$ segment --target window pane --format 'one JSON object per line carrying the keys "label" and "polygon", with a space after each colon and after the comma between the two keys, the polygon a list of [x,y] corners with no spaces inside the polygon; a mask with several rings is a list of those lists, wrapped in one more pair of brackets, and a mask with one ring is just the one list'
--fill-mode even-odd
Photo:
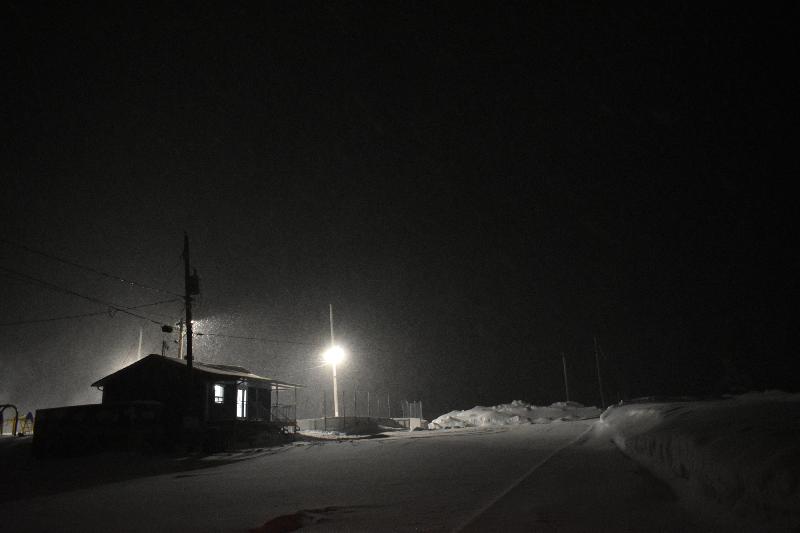
{"label": "window pane", "polygon": [[214,401],[219,404],[224,403],[224,386],[219,384],[215,384],[214,387]]}
{"label": "window pane", "polygon": [[246,418],[247,414],[247,389],[237,389],[237,417],[242,418]]}

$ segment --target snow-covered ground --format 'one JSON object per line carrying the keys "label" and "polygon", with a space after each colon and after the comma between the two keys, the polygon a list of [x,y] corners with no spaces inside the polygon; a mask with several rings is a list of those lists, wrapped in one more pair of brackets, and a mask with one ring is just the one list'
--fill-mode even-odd
{"label": "snow-covered ground", "polygon": [[798,531],[800,527],[800,395],[780,392],[748,393],[748,394],[712,401],[645,401],[614,406],[604,413],[597,428],[598,434],[610,436],[621,450],[670,484],[685,500],[706,508],[727,509],[743,524],[752,530]]}
{"label": "snow-covered ground", "polygon": [[[93,467],[87,457],[77,461],[81,468],[71,466],[74,460],[57,460],[28,463],[19,474],[44,482],[51,473],[66,467],[76,479],[75,488],[60,487],[57,492],[33,495],[0,503],[3,528],[12,531],[193,531],[286,531],[290,529],[270,529],[277,523],[301,524],[307,529],[325,531],[453,531],[526,472],[586,431],[592,425],[586,421],[560,424],[395,432],[382,438],[331,441],[297,442],[283,447],[215,456],[207,461],[206,468],[124,478],[115,482],[77,484],[77,479]],[[98,468],[115,468],[120,462],[139,460],[121,455],[96,458]],[[8,477],[5,487],[13,490],[16,483]]]}
{"label": "snow-covered ground", "polygon": [[800,395],[768,393],[704,402],[652,400],[615,406],[596,419],[597,409],[559,403],[541,409],[521,402],[446,413],[440,422],[475,426],[431,431],[402,431],[364,438],[335,438],[205,457],[144,457],[116,454],[60,460],[36,461],[24,453],[26,439],[0,439],[0,515],[4,527],[16,531],[290,531],[299,528],[310,531],[719,531],[798,531],[798,487]]}
{"label": "snow-covered ground", "polygon": [[491,407],[477,406],[471,409],[462,411],[452,411],[436,418],[429,425],[429,429],[455,428],[528,424],[533,423],[537,424],[590,419],[599,417],[602,412],[595,407],[586,407],[576,402],[560,402],[554,403],[547,407],[536,406],[520,400],[515,400],[510,403]]}
{"label": "snow-covered ground", "polygon": [[[707,515],[712,524],[722,514],[730,513],[738,526],[748,531],[798,531],[800,527],[800,395],[768,390],[764,393],[752,393],[711,401],[695,401],[684,399],[647,398],[611,407],[604,412],[593,430],[593,437],[611,440],[628,456],[667,483],[686,506]],[[554,422],[598,417],[600,413],[596,408],[560,402],[547,407],[537,407],[518,400],[508,404],[450,412],[434,420],[429,427],[500,427],[508,425]]]}

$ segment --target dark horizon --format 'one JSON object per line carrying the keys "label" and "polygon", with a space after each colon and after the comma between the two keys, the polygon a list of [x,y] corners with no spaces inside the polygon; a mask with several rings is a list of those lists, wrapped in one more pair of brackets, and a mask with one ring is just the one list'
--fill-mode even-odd
{"label": "dark horizon", "polygon": [[[88,385],[134,359],[141,326],[145,353],[161,353],[161,325],[181,316],[181,302],[138,309],[143,320],[117,312],[46,322],[36,320],[102,312],[107,306],[46,287],[36,280],[124,307],[170,299],[182,291],[182,231],[188,231],[202,289],[195,312],[198,332],[229,336],[197,336],[196,359],[237,365],[315,388],[330,387],[318,355],[328,338],[328,304],[334,304],[337,337],[352,351],[340,374],[345,388],[391,392],[394,398],[423,401],[431,414],[520,399],[536,403],[563,400],[561,353],[569,360],[571,398],[589,405],[598,403],[593,338],[599,341],[607,402],[647,395],[713,394],[774,388],[800,391],[791,334],[797,289],[796,228],[788,145],[796,83],[789,71],[796,47],[788,13],[674,4],[617,9],[599,5],[541,6],[513,3],[472,12],[451,4],[227,5],[200,3],[189,13],[172,6],[150,11],[134,5],[52,6],[12,2],[3,7],[3,181],[1,355],[0,399],[26,410],[94,400]],[[169,292],[152,291],[70,266],[16,246],[20,245]]]}

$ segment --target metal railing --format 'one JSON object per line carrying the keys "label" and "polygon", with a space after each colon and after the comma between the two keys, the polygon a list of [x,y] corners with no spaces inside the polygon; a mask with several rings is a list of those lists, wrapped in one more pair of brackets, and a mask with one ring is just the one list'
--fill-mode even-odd
{"label": "metal railing", "polygon": [[29,418],[17,417],[15,421],[13,417],[11,418],[5,418],[0,421],[0,435],[21,435],[25,436],[32,435],[34,431],[34,423],[32,418]]}
{"label": "metal railing", "polygon": [[296,405],[272,405],[270,411],[270,421],[279,422],[287,426],[292,426],[296,425]]}
{"label": "metal railing", "polygon": [[22,436],[32,435],[34,430],[34,418],[33,414],[29,412],[25,417],[19,416],[15,407],[15,413],[12,417],[2,416],[9,411],[4,409],[0,413],[0,435],[24,435]]}

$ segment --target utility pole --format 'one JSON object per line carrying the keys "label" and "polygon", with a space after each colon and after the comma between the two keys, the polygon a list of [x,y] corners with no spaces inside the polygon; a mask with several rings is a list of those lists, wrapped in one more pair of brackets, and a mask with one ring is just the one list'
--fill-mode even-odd
{"label": "utility pole", "polygon": [[199,280],[195,269],[190,275],[190,264],[189,243],[188,234],[184,231],[184,248],[183,253],[184,263],[185,293],[184,297],[185,301],[186,342],[186,355],[187,367],[191,373],[193,365],[193,349],[192,318],[192,295],[199,294]]}
{"label": "utility pole", "polygon": [[329,314],[330,328],[331,346],[335,345],[334,332],[333,319],[333,315],[332,304],[329,304]]}
{"label": "utility pole", "polygon": [[184,330],[183,326],[185,321],[181,320],[178,325],[179,325],[178,354],[178,359],[183,359],[183,344]]}
{"label": "utility pole", "polygon": [[569,399],[569,393],[566,362],[565,356],[563,351],[562,353],[562,360],[564,380],[566,400],[568,403]]}
{"label": "utility pole", "polygon": [[600,370],[599,357],[599,351],[597,338],[598,337],[594,336],[594,344],[595,352],[596,368],[598,383],[599,390],[601,403],[601,408],[605,409],[605,404],[604,397],[602,381]]}

